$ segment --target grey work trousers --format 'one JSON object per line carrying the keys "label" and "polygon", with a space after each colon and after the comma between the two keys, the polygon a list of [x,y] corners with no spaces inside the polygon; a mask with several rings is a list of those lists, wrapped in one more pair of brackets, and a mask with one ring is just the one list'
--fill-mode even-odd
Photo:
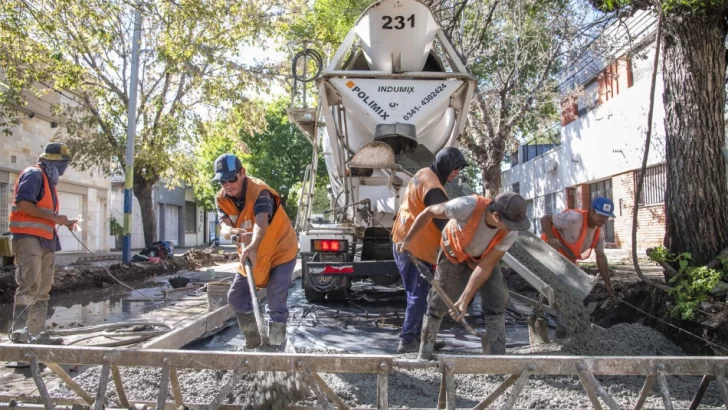
{"label": "grey work trousers", "polygon": [[[455,264],[450,262],[441,250],[438,253],[438,260],[434,278],[453,302],[457,301],[465,289],[473,271],[466,262]],[[489,279],[478,291],[481,297],[483,313],[486,316],[505,315],[508,301],[508,290],[498,263],[494,268]],[[429,290],[427,315],[436,318],[443,318],[448,311],[448,307],[433,288]]]}

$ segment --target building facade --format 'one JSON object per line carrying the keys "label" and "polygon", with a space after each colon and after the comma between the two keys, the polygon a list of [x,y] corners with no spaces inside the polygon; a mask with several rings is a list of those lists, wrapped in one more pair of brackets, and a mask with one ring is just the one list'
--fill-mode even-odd
{"label": "building facade", "polygon": [[[160,182],[154,188],[153,197],[156,220],[156,230],[158,240],[170,241],[178,247],[192,247],[205,245],[209,242],[207,230],[206,215],[203,208],[198,205],[191,186],[167,186],[164,182]],[[122,176],[116,176],[112,178],[111,202],[111,217],[119,224],[123,223],[123,186],[124,180]],[[140,249],[145,247],[141,212],[137,198],[133,195],[131,248]],[[117,247],[121,246],[120,242]]]}
{"label": "building facade", "polygon": [[[28,92],[26,99],[28,104],[17,112],[19,124],[9,129],[10,135],[0,135],[0,232],[8,232],[8,219],[13,199],[14,187],[19,174],[27,167],[36,164],[46,144],[59,138],[62,127],[59,127],[59,120],[51,113],[51,104],[75,104],[59,94],[50,92],[40,99]],[[94,170],[83,172],[76,170],[72,164],[61,178],[57,188],[60,205],[60,213],[70,218],[82,217],[83,221],[79,226],[83,229],[75,234],[92,251],[106,251],[110,249],[109,236],[109,210],[110,182],[101,172]],[[67,228],[59,227],[58,232],[63,252],[85,252],[83,247]]]}
{"label": "building facade", "polygon": [[[637,182],[644,151],[651,78],[654,55],[654,17],[637,13],[629,23],[632,45],[617,51],[612,59],[593,59],[577,67],[562,85],[563,96],[559,137],[555,144],[523,144],[512,154],[511,167],[501,174],[502,189],[519,192],[528,202],[528,215],[532,222],[532,229],[537,233],[541,233],[540,218],[544,215],[557,213],[567,208],[589,209],[591,201],[595,196],[605,196],[614,200],[616,217],[606,226],[606,242],[608,247],[621,248],[631,247],[632,213]],[[661,73],[658,72],[651,143],[638,215],[638,247],[643,248],[662,244],[665,232],[664,192],[666,186],[664,120]],[[578,88],[579,93],[567,92]]]}

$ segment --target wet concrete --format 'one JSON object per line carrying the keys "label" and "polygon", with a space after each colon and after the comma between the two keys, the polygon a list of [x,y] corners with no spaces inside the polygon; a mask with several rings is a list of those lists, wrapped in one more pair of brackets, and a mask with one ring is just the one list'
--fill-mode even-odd
{"label": "wet concrete", "polygon": [[[136,318],[160,307],[165,302],[161,301],[152,302],[145,298],[155,299],[163,296],[163,292],[173,290],[168,280],[179,275],[190,279],[190,283],[224,279],[228,278],[233,274],[229,272],[217,272],[212,276],[206,270],[180,272],[170,275],[153,277],[147,280],[127,283],[134,291],[130,290],[122,285],[115,285],[100,289],[88,289],[81,291],[51,296],[47,322],[47,328],[64,328],[96,325],[106,323],[114,323]],[[0,309],[0,333],[7,334],[12,318],[12,304],[1,304]]]}
{"label": "wet concrete", "polygon": [[[306,302],[301,285],[301,281],[297,280],[292,284],[288,300],[290,314],[287,329],[290,341],[297,350],[326,349],[340,350],[355,353],[382,354],[395,354],[399,340],[399,333],[404,319],[406,295],[403,288],[388,288],[375,286],[369,283],[355,283],[352,288],[352,292],[346,303],[328,303],[324,305],[316,305]],[[480,338],[469,334],[458,324],[446,318],[439,333],[439,339],[446,341],[447,345],[443,352],[481,353]],[[192,343],[184,348],[192,350],[234,350],[240,348],[245,344],[237,326],[233,326],[211,337]],[[518,315],[515,308],[507,318],[506,331],[508,348],[529,345],[528,327],[524,319]],[[471,306],[469,322],[477,328],[484,330],[482,318],[479,314],[478,303]],[[553,339],[553,330],[549,330]]]}

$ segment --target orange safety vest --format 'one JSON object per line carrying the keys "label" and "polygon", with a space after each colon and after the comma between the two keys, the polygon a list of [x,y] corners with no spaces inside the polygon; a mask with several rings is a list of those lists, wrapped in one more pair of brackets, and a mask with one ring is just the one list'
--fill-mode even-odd
{"label": "orange safety vest", "polygon": [[[563,212],[572,211],[580,213],[583,217],[583,225],[579,239],[573,244],[568,242],[564,239],[556,228],[552,226],[552,232],[555,237],[577,257],[576,259],[572,259],[572,257],[566,254],[565,250],[559,249],[557,250],[574,264],[578,260],[583,260],[588,258],[599,239],[601,227],[596,227],[593,240],[586,255],[582,255],[581,249],[586,237],[586,235],[588,228],[588,211],[576,209],[568,209]],[[544,241],[548,241],[548,238],[545,233],[542,233],[541,237]]]}
{"label": "orange safety vest", "polygon": [[[392,236],[395,243],[403,240],[411,228],[416,218],[426,207],[424,200],[427,194],[433,189],[440,189],[445,191],[436,174],[429,168],[423,168],[417,172],[409,182],[392,229]],[[441,232],[434,223],[428,223],[412,241],[409,250],[414,256],[433,265],[436,264],[436,258]]]}
{"label": "orange safety vest", "polygon": [[[218,205],[232,220],[235,228],[240,228],[246,220],[252,231],[255,221],[253,207],[262,190],[268,190],[274,197],[274,214],[258,250],[256,262],[253,267],[256,288],[266,287],[269,281],[271,268],[295,260],[298,250],[298,241],[290,221],[283,208],[280,204],[280,197],[276,191],[271,188],[261,180],[248,176],[246,185],[245,204],[243,210],[238,210],[233,200],[225,196],[222,188],[216,195]],[[242,276],[248,277],[242,262],[238,267],[238,271]],[[238,253],[242,252],[242,244],[236,244]]]}
{"label": "orange safety vest", "polygon": [[477,195],[471,195],[477,199],[475,208],[464,228],[459,230],[457,220],[451,219],[444,229],[440,245],[445,255],[451,263],[456,264],[467,261],[470,267],[474,269],[481,260],[498,244],[505,238],[508,233],[500,228],[480,257],[476,257],[467,253],[465,249],[474,236],[487,208],[493,200]]}
{"label": "orange safety vest", "polygon": [[[31,216],[21,211],[17,207],[16,199],[13,199],[10,217],[9,218],[9,229],[14,234],[27,234],[36,236],[50,240],[54,238],[55,230],[55,223],[46,219]],[[38,207],[54,214],[58,214],[59,210],[59,205],[57,200],[54,208],[53,202],[53,195],[57,198],[56,187],[51,188],[47,177],[45,173],[39,166],[35,165],[27,168],[22,172],[24,173],[31,168],[36,168],[40,169],[43,177],[43,195],[36,205]],[[14,198],[17,194],[20,177],[16,181],[14,191],[15,193]]]}

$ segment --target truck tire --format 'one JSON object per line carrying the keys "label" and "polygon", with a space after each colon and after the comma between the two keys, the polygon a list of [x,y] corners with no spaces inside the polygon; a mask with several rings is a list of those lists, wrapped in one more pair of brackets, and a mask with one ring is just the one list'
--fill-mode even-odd
{"label": "truck tire", "polygon": [[348,289],[346,287],[339,289],[330,291],[327,293],[327,297],[329,302],[345,302],[348,296]]}
{"label": "truck tire", "polygon": [[310,303],[322,303],[324,302],[326,297],[326,293],[319,292],[311,289],[304,289],[304,293],[306,300]]}

